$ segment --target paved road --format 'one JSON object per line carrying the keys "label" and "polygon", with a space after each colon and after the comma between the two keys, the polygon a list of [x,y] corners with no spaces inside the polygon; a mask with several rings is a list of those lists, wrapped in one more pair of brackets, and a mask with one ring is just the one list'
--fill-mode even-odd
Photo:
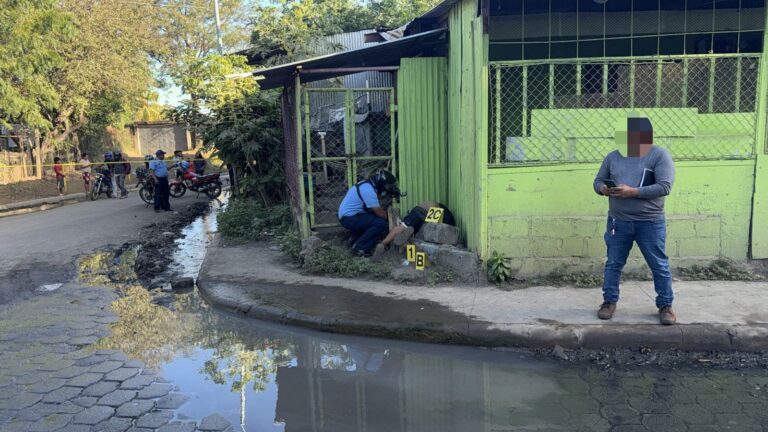
{"label": "paved road", "polygon": [[[118,245],[137,238],[142,227],[152,222],[166,220],[173,217],[172,213],[156,214],[140,200],[133,192],[127,199],[100,199],[31,214],[0,218],[0,305],[19,298],[27,298],[34,289],[41,285],[68,279],[73,275],[74,261],[79,255],[107,246]],[[197,201],[192,195],[173,200],[171,204],[179,208]]]}
{"label": "paved road", "polygon": [[[110,305],[118,298],[115,290],[80,285],[74,278],[77,257],[101,248],[118,245],[137,239],[142,227],[154,222],[171,220],[175,213],[157,214],[143,204],[135,194],[124,200],[103,199],[31,214],[0,219],[0,372],[0,431],[163,431],[228,430],[230,423],[215,414],[198,422],[177,415],[175,411],[188,397],[142,363],[117,350],[95,350],[91,345],[110,333],[108,325],[119,320]],[[194,195],[172,202],[178,209],[195,201]],[[48,284],[64,284],[53,291],[41,292],[38,287]]]}

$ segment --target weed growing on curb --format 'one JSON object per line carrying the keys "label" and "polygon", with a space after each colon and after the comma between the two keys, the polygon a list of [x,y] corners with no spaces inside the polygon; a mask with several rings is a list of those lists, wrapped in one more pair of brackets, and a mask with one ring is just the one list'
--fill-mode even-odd
{"label": "weed growing on curb", "polygon": [[286,226],[282,233],[277,234],[276,239],[281,248],[281,250],[295,261],[299,261],[302,248],[301,239],[298,232],[292,226]]}
{"label": "weed growing on curb", "polygon": [[754,272],[751,268],[746,265],[738,263],[729,259],[719,259],[714,261],[707,266],[694,265],[689,268],[681,268],[680,273],[683,277],[694,280],[719,280],[742,281],[750,281],[763,279],[762,277]]}
{"label": "weed growing on curb", "polygon": [[219,231],[226,237],[249,240],[262,240],[271,236],[283,234],[292,228],[291,224],[292,218],[289,206],[285,204],[280,204],[267,208],[257,201],[246,199],[232,199],[224,210],[218,217],[218,223]]}
{"label": "weed growing on curb", "polygon": [[350,278],[359,278],[382,279],[390,276],[390,269],[383,264],[369,259],[355,256],[348,250],[337,245],[327,244],[323,244],[313,253],[306,256],[303,263],[302,268],[306,271],[313,274],[328,275],[335,275]]}
{"label": "weed growing on curb", "polygon": [[487,270],[488,280],[493,283],[499,285],[510,280],[512,276],[510,266],[505,255],[496,251],[495,250],[487,263]]}

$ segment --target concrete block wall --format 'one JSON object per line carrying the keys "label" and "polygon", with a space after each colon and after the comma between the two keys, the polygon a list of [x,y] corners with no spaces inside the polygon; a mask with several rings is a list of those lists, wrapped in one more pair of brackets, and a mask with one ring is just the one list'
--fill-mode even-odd
{"label": "concrete block wall", "polygon": [[[598,272],[602,270],[606,252],[604,237],[607,221],[606,217],[582,216],[555,216],[551,217],[503,217],[491,218],[489,226],[489,239],[494,249],[505,254],[510,260],[518,275],[523,277],[551,273],[557,271],[575,271]],[[674,267],[689,266],[693,263],[707,263],[719,257],[721,240],[721,221],[719,216],[671,216],[667,218],[667,253]],[[645,262],[639,250],[635,245],[628,260],[627,270],[640,271],[645,269]]]}

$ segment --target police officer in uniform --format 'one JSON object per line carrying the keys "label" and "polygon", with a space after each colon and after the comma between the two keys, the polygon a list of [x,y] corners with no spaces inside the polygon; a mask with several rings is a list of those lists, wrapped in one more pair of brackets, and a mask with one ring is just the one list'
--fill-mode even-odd
{"label": "police officer in uniform", "polygon": [[157,150],[156,159],[149,161],[149,169],[150,175],[155,185],[154,206],[154,210],[158,213],[162,210],[171,211],[169,200],[170,192],[168,176],[168,168],[166,162],[164,161],[165,153],[163,150]]}

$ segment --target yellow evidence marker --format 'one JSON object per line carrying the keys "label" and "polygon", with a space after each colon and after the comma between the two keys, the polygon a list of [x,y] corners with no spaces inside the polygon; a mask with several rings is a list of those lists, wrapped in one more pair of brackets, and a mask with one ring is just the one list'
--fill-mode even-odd
{"label": "yellow evidence marker", "polygon": [[420,252],[416,254],[416,270],[422,271],[425,269],[427,262],[427,257],[426,253],[422,252]]}
{"label": "yellow evidence marker", "polygon": [[416,245],[412,244],[408,244],[406,248],[406,257],[409,262],[415,262],[416,260],[417,252]]}
{"label": "yellow evidence marker", "polygon": [[424,222],[433,223],[442,223],[444,213],[444,209],[440,207],[431,207],[428,211]]}

